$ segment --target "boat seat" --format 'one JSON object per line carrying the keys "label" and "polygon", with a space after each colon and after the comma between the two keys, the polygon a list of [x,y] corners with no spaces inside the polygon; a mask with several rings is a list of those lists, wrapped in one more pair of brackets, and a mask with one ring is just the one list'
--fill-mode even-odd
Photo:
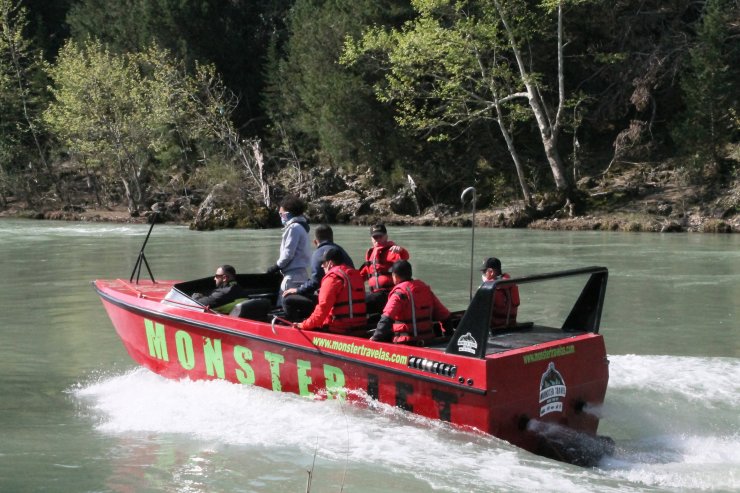
{"label": "boat seat", "polygon": [[268,298],[254,298],[238,303],[231,311],[229,315],[244,318],[261,321],[268,321],[269,319],[268,314],[272,307],[272,304]]}

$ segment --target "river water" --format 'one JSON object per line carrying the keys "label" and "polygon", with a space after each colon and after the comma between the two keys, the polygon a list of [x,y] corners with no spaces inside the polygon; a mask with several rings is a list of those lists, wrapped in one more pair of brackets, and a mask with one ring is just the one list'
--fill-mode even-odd
{"label": "river water", "polygon": [[[307,471],[313,467],[312,492],[324,492],[653,491],[740,491],[740,235],[656,234],[605,232],[546,232],[522,230],[475,230],[475,262],[495,253],[513,276],[594,265],[611,269],[602,325],[610,361],[610,382],[599,431],[616,439],[617,452],[594,469],[584,469],[537,457],[492,437],[460,430],[388,407],[363,408],[336,401],[316,401],[223,382],[169,381],[136,366],[125,352],[89,282],[96,278],[129,277],[148,226],[1,220],[0,225],[0,275],[5,280],[0,305],[0,492],[306,492]],[[195,233],[184,227],[156,226],[145,253],[156,279],[209,277],[218,263],[232,263],[240,272],[261,272],[276,259],[280,230]],[[471,238],[470,229],[392,227],[390,237],[410,250],[416,276],[428,282],[449,308],[462,309],[469,298]],[[336,227],[335,237],[358,262],[369,243],[366,228]]]}

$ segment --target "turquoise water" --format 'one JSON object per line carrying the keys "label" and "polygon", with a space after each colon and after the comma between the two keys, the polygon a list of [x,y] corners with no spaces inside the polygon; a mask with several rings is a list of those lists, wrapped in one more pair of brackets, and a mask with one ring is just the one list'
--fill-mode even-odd
{"label": "turquoise water", "polygon": [[[602,326],[610,358],[611,378],[600,431],[616,439],[618,452],[595,469],[584,470],[531,455],[494,438],[462,431],[390,408],[368,408],[305,399],[221,382],[168,381],[135,366],[124,350],[89,282],[96,278],[129,277],[148,226],[2,220],[0,224],[0,273],[6,282],[0,297],[0,491],[151,492],[305,492],[308,469],[314,464],[312,492],[347,492],[592,491],[740,491],[740,235],[641,234],[608,232],[547,232],[520,230],[476,230],[475,264],[488,255],[500,256],[507,271],[516,276],[591,265],[607,265],[610,275]],[[156,226],[145,253],[157,279],[207,277],[219,263],[232,263],[241,272],[261,271],[274,262],[280,238],[280,230],[195,233],[183,227]],[[410,250],[416,276],[428,282],[451,309],[464,308],[470,294],[470,229],[390,228],[390,237]],[[336,227],[336,238],[358,261],[369,244],[366,228]]]}

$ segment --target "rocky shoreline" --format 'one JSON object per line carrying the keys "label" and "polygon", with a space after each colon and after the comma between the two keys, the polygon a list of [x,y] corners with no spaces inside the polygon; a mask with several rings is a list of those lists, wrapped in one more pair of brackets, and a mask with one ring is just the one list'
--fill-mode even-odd
{"label": "rocky shoreline", "polygon": [[[578,210],[567,201],[565,206],[542,199],[536,210],[529,210],[521,203],[513,203],[503,207],[490,207],[475,212],[476,227],[587,231],[740,233],[740,184],[738,180],[723,189],[684,185],[674,175],[657,169],[647,172],[643,169],[624,173],[609,180],[581,179],[577,186],[582,200]],[[158,221],[186,225],[195,230],[210,230],[230,228],[258,228],[279,227],[276,205],[269,206],[244,198],[230,185],[221,182],[206,193],[194,191],[186,197],[169,197],[163,195],[146,210],[133,217],[123,206],[95,207],[89,197],[80,196],[76,205],[59,206],[52,203],[31,207],[15,203],[0,212],[0,217],[16,217],[38,219],[97,222],[145,223],[152,214],[157,213]],[[453,206],[440,204],[420,209],[414,189],[403,187],[393,193],[369,186],[367,178],[360,175],[338,177],[333,174],[334,186],[325,186],[323,176],[314,176],[310,183],[311,190],[304,190],[304,196],[319,196],[308,204],[307,217],[314,223],[367,225],[378,222],[394,225],[469,227],[473,224],[470,204]]]}
{"label": "rocky shoreline", "polygon": [[[520,216],[516,207],[476,211],[476,227],[499,228],[523,228],[543,230],[585,231],[659,232],[663,233],[686,232],[715,233],[740,233],[740,213],[726,218],[712,217],[697,211],[678,217],[668,217],[657,214],[630,212],[610,212],[599,214],[578,215],[571,217],[557,217],[541,218],[528,221]],[[0,218],[22,218],[46,220],[143,224],[149,220],[149,213],[133,218],[123,206],[107,209],[96,208],[54,209],[41,211],[16,209],[0,210]],[[357,215],[348,220],[330,222],[341,224],[368,225],[377,222],[398,226],[454,227],[471,227],[473,215],[469,212],[453,212],[443,213],[429,209],[416,216],[393,213]],[[177,218],[169,217],[164,222],[188,226],[192,229],[209,230],[237,227],[233,226],[197,228],[192,225],[195,218],[186,216]],[[307,213],[312,223],[325,222],[326,216]],[[278,224],[267,224],[259,227],[278,227]]]}

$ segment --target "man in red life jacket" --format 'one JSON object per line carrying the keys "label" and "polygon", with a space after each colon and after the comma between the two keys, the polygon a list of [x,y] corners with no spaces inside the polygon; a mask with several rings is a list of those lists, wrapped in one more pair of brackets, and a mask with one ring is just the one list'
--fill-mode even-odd
{"label": "man in red life jacket", "polygon": [[436,337],[433,325],[435,321],[445,322],[450,316],[450,312],[439,300],[428,285],[419,280],[412,279],[412,267],[408,261],[401,260],[394,263],[391,270],[393,281],[395,285],[389,294],[388,299],[371,340],[406,344],[423,345]]}
{"label": "man in red life jacket", "polygon": [[[494,299],[492,310],[491,323],[491,328],[503,328],[517,325],[516,319],[518,308],[520,301],[518,286],[513,284],[500,287],[495,290]],[[509,273],[502,273],[501,261],[498,258],[492,257],[486,260],[481,267],[482,277],[483,283],[491,282],[502,279],[510,279]]]}
{"label": "man in red life jacket", "polygon": [[379,313],[385,305],[388,298],[388,294],[393,287],[393,282],[390,272],[391,267],[397,260],[409,260],[409,254],[407,250],[388,239],[387,231],[384,224],[376,224],[370,228],[372,247],[366,251],[365,260],[360,272],[368,281],[369,291],[367,297],[368,313]]}
{"label": "man in red life jacket", "polygon": [[321,265],[325,272],[320,285],[317,304],[310,316],[301,323],[295,323],[294,327],[304,330],[323,330],[334,333],[366,337],[367,326],[364,281],[359,272],[353,268],[343,263],[343,255],[341,250],[335,247],[331,247],[324,252]]}

